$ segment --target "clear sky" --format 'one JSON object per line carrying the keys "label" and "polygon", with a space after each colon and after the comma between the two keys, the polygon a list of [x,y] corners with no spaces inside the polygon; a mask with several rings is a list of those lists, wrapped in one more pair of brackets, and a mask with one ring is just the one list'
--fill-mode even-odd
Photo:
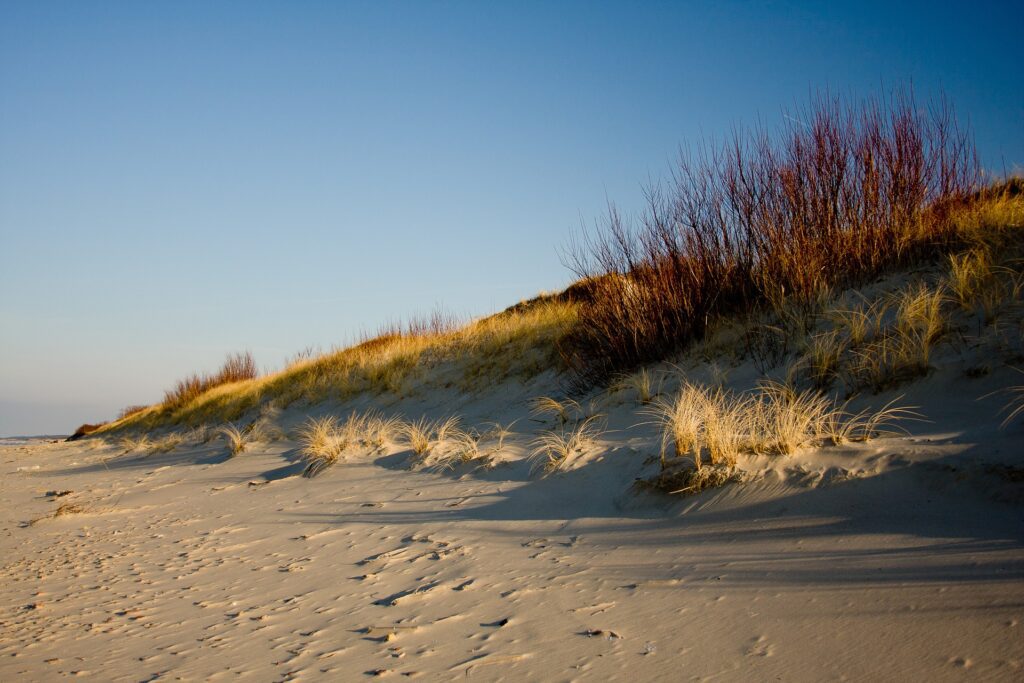
{"label": "clear sky", "polygon": [[0,435],[67,432],[81,422],[109,418],[127,404],[155,402],[174,380],[193,371],[213,371],[228,351],[251,349],[262,367],[274,368],[306,346],[329,348],[389,320],[429,311],[437,305],[464,315],[481,315],[571,281],[559,252],[578,225],[602,215],[607,196],[629,212],[641,204],[641,184],[664,175],[679,146],[759,120],[770,126],[817,88],[858,97],[911,81],[920,100],[943,89],[973,128],[984,165],[995,172],[1024,166],[1024,83],[1020,47],[1024,3],[784,2],[646,3],[554,2],[25,2],[0,3]]}

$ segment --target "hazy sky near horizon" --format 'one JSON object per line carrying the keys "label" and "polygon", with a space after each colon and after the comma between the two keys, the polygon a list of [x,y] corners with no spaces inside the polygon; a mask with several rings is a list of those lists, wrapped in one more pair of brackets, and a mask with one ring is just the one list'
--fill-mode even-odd
{"label": "hazy sky near horizon", "polygon": [[110,418],[124,405],[155,402],[172,382],[193,371],[214,371],[228,351],[251,349],[262,367],[275,368],[305,346],[329,348],[386,322],[442,307],[463,315],[482,315],[572,280],[559,252],[575,229],[603,214],[607,197],[630,212],[641,206],[641,185],[665,175],[680,146],[759,121],[771,127],[817,88],[860,98],[911,81],[920,101],[943,90],[973,129],[984,166],[996,172],[1024,167],[1024,82],[1019,65],[1022,3],[568,2],[25,2],[0,2],[0,435],[67,432],[81,422]]}

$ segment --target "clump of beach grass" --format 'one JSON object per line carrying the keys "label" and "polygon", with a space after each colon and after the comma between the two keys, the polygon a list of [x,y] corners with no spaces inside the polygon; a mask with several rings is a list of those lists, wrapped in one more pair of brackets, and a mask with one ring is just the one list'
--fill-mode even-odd
{"label": "clump of beach grass", "polygon": [[227,443],[229,455],[233,457],[245,451],[249,443],[249,438],[247,434],[236,426],[231,424],[221,426],[216,433],[223,438]]}
{"label": "clump of beach grass", "polygon": [[1004,429],[1018,417],[1024,413],[1024,385],[1016,385],[1007,389],[1013,395],[1004,408],[1008,413],[1001,425]]}
{"label": "clump of beach grass", "polygon": [[565,398],[561,400],[546,396],[536,398],[531,401],[532,411],[534,415],[550,415],[557,419],[560,425],[565,425],[570,421],[581,417],[583,413],[583,409],[579,402],[569,398]]}
{"label": "clump of beach grass", "polygon": [[339,426],[337,418],[330,415],[314,418],[309,418],[299,432],[300,454],[306,465],[302,476],[309,477],[314,477],[335,464],[350,444],[344,432]]}
{"label": "clump of beach grass", "polygon": [[[838,406],[822,393],[812,390],[799,391],[789,384],[768,381],[752,391],[740,394],[685,381],[675,396],[658,400],[646,412],[661,426],[660,472],[647,483],[661,490],[693,492],[735,479],[738,458],[742,455],[790,455],[805,447],[867,440],[892,431],[898,421],[921,418],[911,407],[897,406],[897,398],[876,411],[867,410],[852,415],[846,412],[846,404]],[[701,472],[706,468],[713,468],[708,474]]]}
{"label": "clump of beach grass", "polygon": [[176,448],[185,440],[185,436],[177,432],[171,432],[156,440],[151,442],[148,448],[150,454],[165,453],[173,451]]}
{"label": "clump of beach grass", "polygon": [[374,451],[381,451],[401,433],[402,427],[402,421],[396,416],[387,417],[375,412],[371,412],[366,416],[362,439],[363,445]]}
{"label": "clump of beach grass", "polygon": [[873,341],[853,350],[849,370],[853,385],[867,387],[877,392],[924,375],[930,370],[932,353],[948,328],[948,316],[942,308],[948,299],[944,285],[931,286],[922,282],[905,287],[892,296],[892,305],[895,310],[894,320]]}
{"label": "clump of beach grass", "polygon": [[123,448],[125,453],[140,450],[145,450],[151,447],[152,442],[148,434],[143,433],[137,435],[127,434],[121,437],[118,444]]}
{"label": "clump of beach grass", "polygon": [[633,393],[638,404],[643,405],[648,405],[657,395],[661,390],[655,385],[652,373],[646,368],[642,368],[639,372],[622,375],[617,380],[612,386],[613,390],[618,391],[627,391]]}
{"label": "clump of beach grass", "polygon": [[404,438],[408,446],[418,458],[423,458],[427,456],[432,446],[432,434],[433,424],[425,418],[420,419],[403,424],[401,428],[401,434]]}
{"label": "clump of beach grass", "polygon": [[533,463],[531,474],[537,472],[546,475],[564,469],[593,445],[601,431],[599,421],[601,416],[593,415],[569,427],[563,424],[560,428],[543,432],[534,440],[530,458]]}

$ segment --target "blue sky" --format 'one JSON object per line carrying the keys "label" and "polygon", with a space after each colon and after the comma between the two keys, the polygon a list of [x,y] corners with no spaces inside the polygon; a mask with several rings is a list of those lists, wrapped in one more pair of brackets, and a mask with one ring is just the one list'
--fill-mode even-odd
{"label": "blue sky", "polygon": [[309,345],[329,348],[388,321],[443,307],[464,315],[484,314],[571,281],[558,251],[582,222],[600,216],[609,197],[629,212],[641,204],[641,184],[664,175],[679,146],[759,121],[771,126],[818,88],[858,97],[911,81],[921,100],[943,89],[974,130],[984,165],[997,172],[1024,166],[1024,79],[1018,66],[1022,3],[755,3],[195,2],[25,2],[0,3],[0,435],[65,432],[83,421],[109,418],[124,405],[157,401],[166,387],[188,372],[215,369],[228,351],[250,349],[267,369]]}

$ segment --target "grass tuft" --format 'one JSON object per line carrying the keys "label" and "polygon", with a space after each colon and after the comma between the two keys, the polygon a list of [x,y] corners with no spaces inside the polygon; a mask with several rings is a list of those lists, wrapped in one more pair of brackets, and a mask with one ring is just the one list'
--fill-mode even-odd
{"label": "grass tuft", "polygon": [[584,453],[594,442],[600,433],[599,422],[600,416],[594,415],[569,428],[563,424],[561,428],[544,432],[534,440],[534,446],[529,459],[535,463],[531,468],[531,474],[539,471],[543,476],[565,469],[567,465]]}
{"label": "grass tuft", "polygon": [[233,425],[228,424],[222,426],[217,430],[217,434],[223,438],[227,442],[229,454],[233,457],[245,451],[249,443],[249,438],[247,434]]}
{"label": "grass tuft", "polygon": [[561,425],[565,425],[570,421],[579,418],[583,413],[583,408],[577,401],[567,398],[560,401],[550,397],[539,397],[531,401],[533,415],[551,415],[555,417]]}
{"label": "grass tuft", "polygon": [[333,416],[325,416],[318,418],[309,418],[299,433],[300,453],[306,465],[302,476],[309,477],[314,477],[335,464],[349,445],[348,441],[344,432],[339,426],[337,418]]}

